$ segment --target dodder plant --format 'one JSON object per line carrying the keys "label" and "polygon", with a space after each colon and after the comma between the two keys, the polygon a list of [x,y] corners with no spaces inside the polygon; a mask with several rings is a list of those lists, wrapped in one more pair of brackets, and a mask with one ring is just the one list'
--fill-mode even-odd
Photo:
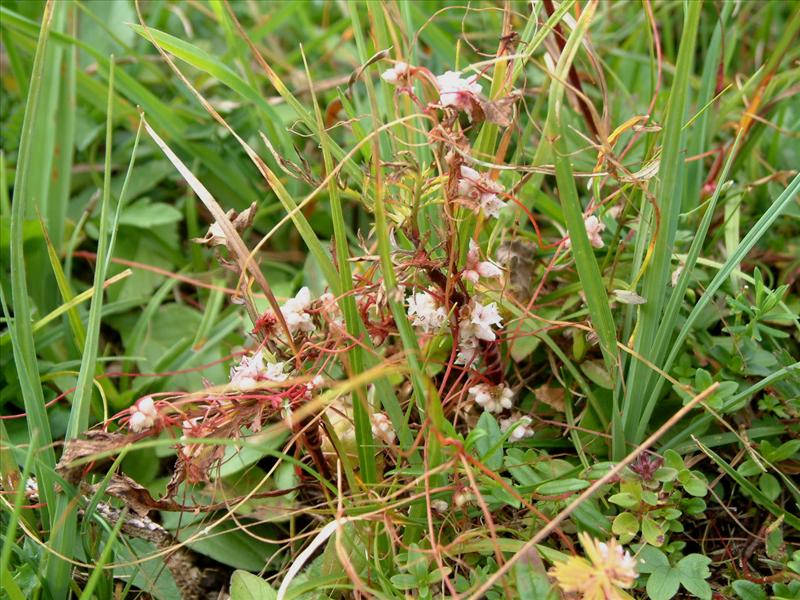
{"label": "dodder plant", "polygon": [[[706,599],[713,593],[705,540],[713,525],[725,553],[736,533],[713,517],[746,498],[749,512],[731,522],[764,534],[777,596],[790,594],[797,563],[781,532],[800,523],[784,506],[800,498],[796,485],[776,465],[798,457],[793,428],[798,321],[788,306],[790,283],[772,285],[773,268],[749,272],[741,262],[793,203],[800,183],[785,163],[781,138],[792,113],[783,109],[795,71],[781,72],[800,24],[800,12],[771,8],[788,17],[768,59],[735,89],[723,86],[731,53],[724,45],[726,27],[738,28],[732,3],[716,14],[701,2],[632,8],[623,51],[602,23],[614,15],[611,4],[543,1],[473,9],[449,6],[425,16],[415,3],[339,4],[358,66],[336,91],[316,76],[318,43],[296,49],[290,85],[279,57],[262,55],[262,26],[241,5],[213,2],[199,11],[224,33],[237,68],[193,44],[148,26],[143,14],[132,30],[153,48],[219,127],[219,134],[257,168],[276,203],[268,207],[245,171],[195,142],[168,105],[98,52],[92,55],[108,75],[106,159],[94,287],[76,299],[59,260],[63,236],[57,204],[43,206],[55,241],[47,251],[82,358],[61,459],[52,450],[34,335],[61,312],[30,325],[22,233],[39,185],[31,174],[41,87],[47,42],[77,43],[64,29],[64,10],[49,3],[43,19],[18,158],[10,238],[13,314],[9,336],[33,442],[21,472],[11,470],[18,491],[10,508],[0,575],[12,564],[20,593],[34,552],[9,545],[19,531],[39,542],[21,507],[40,503],[50,595],[66,598],[70,571],[82,596],[112,589],[105,572],[163,598],[165,571],[184,597],[206,597],[222,586],[184,544],[226,565],[275,574],[282,598],[334,594],[451,596],[624,598],[639,593],[666,600],[682,589]],[[197,215],[187,208],[194,267],[204,269],[202,245],[235,283],[229,309],[215,287],[193,343],[169,349],[163,362],[179,373],[223,309],[230,317],[213,343],[238,345],[228,373],[189,390],[98,381],[117,414],[92,411],[92,384],[99,366],[103,288],[127,275],[107,280],[134,160],[114,206],[111,180],[113,111],[120,96],[141,108],[127,111],[200,200],[211,223],[206,234],[192,231]],[[303,281],[277,292],[263,253],[289,220],[308,253]],[[161,493],[126,474],[125,453],[155,448],[166,458]],[[455,48],[439,23],[455,10],[492,27],[492,52],[471,32]],[[758,406],[773,420],[717,434],[712,424],[742,410],[766,388]],[[233,599],[275,594],[265,581],[238,570],[229,583]],[[124,350],[140,350],[148,320],[172,290],[166,283],[148,302]],[[752,593],[749,566],[741,572],[716,571],[714,590]],[[276,206],[286,215],[257,243],[251,243],[254,220]],[[245,562],[225,545],[233,531],[256,546],[257,559]],[[231,114],[215,93],[217,82],[253,106]],[[756,189],[768,204],[746,215],[739,200]],[[15,33],[37,31],[23,16],[2,8]],[[652,52],[652,85],[646,84],[628,54],[644,64]],[[92,539],[74,571],[79,528]],[[85,328],[74,306],[92,296]],[[134,359],[126,355],[116,376],[127,376]],[[705,409],[686,427],[680,419],[701,406]],[[267,101],[261,90],[265,82],[280,95]],[[769,161],[758,155],[768,130]],[[318,221],[329,215],[330,244]],[[250,319],[243,336],[237,310]],[[740,237],[740,221],[753,221]]]}

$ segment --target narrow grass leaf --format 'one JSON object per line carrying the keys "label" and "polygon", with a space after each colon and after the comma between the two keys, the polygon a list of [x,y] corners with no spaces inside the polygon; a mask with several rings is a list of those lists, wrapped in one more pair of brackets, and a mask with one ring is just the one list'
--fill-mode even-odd
{"label": "narrow grass leaf", "polygon": [[[682,349],[685,341],[692,329],[695,322],[713,299],[716,293],[732,272],[756,244],[769,230],[774,221],[789,208],[800,190],[800,175],[797,175],[745,236],[734,254],[730,256],[723,266],[717,273],[684,322],[675,340],[672,345],[671,350],[662,368],[665,372],[669,372]],[[651,394],[650,403],[654,403],[666,379],[659,378]],[[644,429],[645,424],[637,424],[640,430]]]}
{"label": "narrow grass leaf", "polygon": [[[638,236],[655,236],[655,242],[646,267],[641,294],[648,302],[639,308],[639,317],[634,345],[634,350],[651,361],[658,350],[654,345],[658,328],[662,323],[665,292],[669,286],[671,257],[682,201],[686,173],[683,167],[682,142],[685,136],[682,127],[685,118],[690,78],[692,74],[698,26],[702,7],[702,2],[685,3],[685,18],[674,78],[670,93],[665,122],[659,172],[659,189],[657,193],[658,211],[647,202]],[[644,411],[642,399],[648,390],[652,374],[642,362],[633,359],[626,384],[626,395],[622,407],[625,423],[625,434],[627,441],[635,443],[637,439],[636,431],[646,419],[642,417]]]}
{"label": "narrow grass leaf", "polygon": [[[12,300],[15,318],[11,321],[4,295],[2,301],[11,334],[14,358],[30,430],[37,431],[37,440],[41,445],[41,452],[38,456],[36,473],[41,487],[43,500],[47,507],[55,507],[55,482],[50,474],[56,463],[48,416],[46,411],[30,317],[31,309],[25,263],[23,229],[26,215],[34,210],[36,199],[32,196],[31,181],[34,176],[37,159],[34,152],[35,121],[40,100],[45,57],[55,4],[50,0],[45,7],[35,55],[23,122],[14,185],[14,195],[12,205],[10,255]],[[53,526],[57,517],[48,508],[43,508],[43,520]]]}

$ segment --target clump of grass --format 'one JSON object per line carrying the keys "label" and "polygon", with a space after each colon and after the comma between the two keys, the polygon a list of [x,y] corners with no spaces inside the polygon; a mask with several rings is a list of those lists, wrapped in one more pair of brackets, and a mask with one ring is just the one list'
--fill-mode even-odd
{"label": "clump of grass", "polygon": [[791,597],[798,592],[798,490],[790,471],[800,455],[797,426],[800,396],[797,195],[796,108],[791,104],[800,13],[792,4],[616,4],[547,1],[461,6],[422,2],[97,4],[47,2],[40,12],[13,1],[1,7],[4,81],[2,177],[3,331],[2,514],[4,541],[0,569],[9,597],[216,597],[367,597],[554,598]]}

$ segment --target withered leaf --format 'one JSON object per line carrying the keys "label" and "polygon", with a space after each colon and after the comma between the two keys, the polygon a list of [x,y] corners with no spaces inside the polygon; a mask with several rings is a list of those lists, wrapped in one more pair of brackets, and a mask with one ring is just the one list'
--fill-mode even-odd
{"label": "withered leaf", "polygon": [[[129,437],[105,431],[91,431],[86,433],[86,439],[73,439],[67,441],[62,455],[56,467],[57,472],[69,482],[76,485],[81,481],[84,472],[87,468],[87,463],[91,457],[97,457],[119,451],[131,441]],[[102,460],[107,460],[108,456],[104,456]]]}
{"label": "withered leaf", "polygon": [[163,502],[159,502],[154,499],[148,490],[129,477],[123,474],[114,474],[106,489],[106,493],[119,499],[126,503],[133,511],[141,516],[146,516],[152,509],[161,509]]}
{"label": "withered leaf", "polygon": [[[257,203],[253,202],[250,207],[240,213],[232,209],[226,213],[227,218],[231,221],[235,230],[240,233],[252,224],[253,219],[255,215]],[[200,238],[193,238],[193,242],[210,247],[220,245],[227,245],[227,240],[220,224],[214,221],[210,226],[208,231],[204,237]]]}
{"label": "withered leaf", "polygon": [[513,121],[514,106],[519,94],[513,93],[497,100],[490,100],[482,96],[478,96],[477,103],[482,114],[483,120],[497,125],[501,127],[509,127]]}
{"label": "withered leaf", "polygon": [[533,287],[536,264],[536,245],[522,238],[501,243],[496,253],[497,258],[507,275],[507,283],[512,293],[519,299],[527,303],[533,292]]}
{"label": "withered leaf", "polygon": [[537,400],[549,406],[555,410],[563,413],[565,409],[565,403],[564,399],[565,395],[565,390],[561,388],[544,385],[534,390],[534,394]]}

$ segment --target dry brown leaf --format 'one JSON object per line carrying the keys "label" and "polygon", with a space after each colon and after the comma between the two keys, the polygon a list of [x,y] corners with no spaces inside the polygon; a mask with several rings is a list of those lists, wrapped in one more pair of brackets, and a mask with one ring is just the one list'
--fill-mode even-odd
{"label": "dry brown leaf", "polygon": [[62,455],[56,467],[57,472],[69,482],[76,486],[81,480],[84,473],[89,467],[91,457],[97,456],[99,460],[107,460],[109,453],[113,454],[120,450],[131,441],[130,437],[104,431],[91,431],[86,433],[86,439],[75,439],[67,441]]}
{"label": "dry brown leaf", "polygon": [[496,100],[491,100],[478,96],[477,103],[482,114],[483,120],[497,125],[501,127],[509,127],[513,121],[514,105],[519,96],[515,94],[510,95]]}
{"label": "dry brown leaf", "polygon": [[534,394],[537,400],[549,406],[555,410],[563,413],[565,409],[565,392],[563,388],[544,385],[534,390]]}

